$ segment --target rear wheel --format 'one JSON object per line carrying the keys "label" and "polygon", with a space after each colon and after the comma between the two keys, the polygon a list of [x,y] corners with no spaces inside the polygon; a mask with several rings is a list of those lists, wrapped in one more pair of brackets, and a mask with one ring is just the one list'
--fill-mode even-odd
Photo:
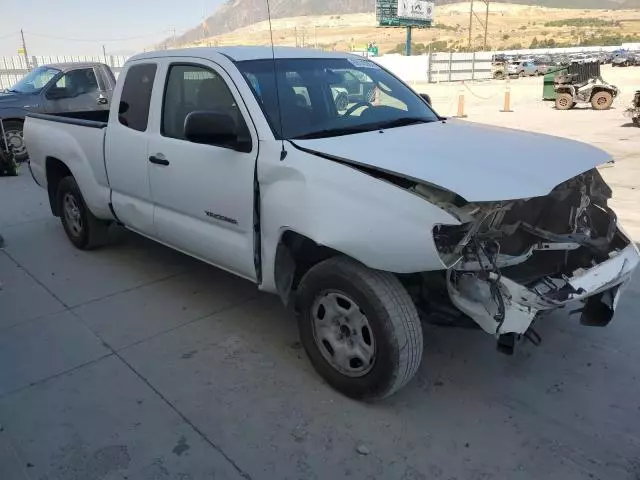
{"label": "rear wheel", "polygon": [[640,117],[637,116],[632,118],[633,123],[637,126],[640,127]]}
{"label": "rear wheel", "polygon": [[96,218],[87,207],[75,180],[71,175],[61,180],[57,192],[57,205],[63,227],[70,241],[78,248],[83,250],[87,250],[99,247],[105,243],[107,239],[107,232],[109,224]]}
{"label": "rear wheel", "polygon": [[371,269],[346,257],[333,257],[312,267],[302,279],[297,294],[298,321],[301,341],[315,369],[333,388],[350,397],[360,399],[382,398],[390,395],[407,383],[415,374],[421,361],[423,348],[422,330],[416,309],[410,296],[397,278],[392,274]]}
{"label": "rear wheel", "polygon": [[19,162],[27,161],[28,155],[23,136],[23,123],[19,121],[8,121],[4,123],[5,137],[8,145],[12,148],[15,160]]}
{"label": "rear wheel", "polygon": [[572,108],[575,104],[572,95],[567,93],[557,93],[555,105],[557,110],[568,110]]}
{"label": "rear wheel", "polygon": [[525,72],[523,71],[522,70],[519,74],[519,77],[522,78],[525,76]]}
{"label": "rear wheel", "polygon": [[596,110],[606,110],[610,108],[613,102],[613,97],[611,93],[605,91],[601,91],[594,94],[591,100],[592,107]]}

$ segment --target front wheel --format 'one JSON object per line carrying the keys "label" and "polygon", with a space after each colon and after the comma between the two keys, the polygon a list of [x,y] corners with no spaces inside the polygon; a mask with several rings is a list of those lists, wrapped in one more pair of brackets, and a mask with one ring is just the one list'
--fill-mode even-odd
{"label": "front wheel", "polygon": [[573,96],[568,93],[557,93],[555,105],[557,110],[570,110],[575,104],[573,100]]}
{"label": "front wheel", "polygon": [[637,126],[640,127],[640,116],[636,116],[632,118],[633,123]]}
{"label": "front wheel", "polygon": [[422,329],[416,309],[410,296],[394,274],[373,270],[347,257],[333,257],[312,267],[302,279],[297,294],[298,323],[301,341],[315,369],[333,388],[350,397],[358,399],[374,399],[389,396],[406,384],[415,374],[421,362],[423,347]]}
{"label": "front wheel", "polygon": [[63,227],[70,241],[78,248],[82,250],[87,250],[96,248],[104,244],[107,238],[108,222],[97,219],[87,207],[77,184],[75,180],[71,175],[62,179],[58,187],[57,196],[57,205]]}
{"label": "front wheel", "polygon": [[609,92],[605,91],[601,91],[594,94],[591,100],[592,107],[596,110],[606,110],[610,108],[613,102],[613,95]]}
{"label": "front wheel", "polygon": [[10,146],[13,152],[15,160],[18,162],[25,162],[28,158],[28,154],[23,136],[23,123],[19,121],[8,121],[4,123],[5,138],[8,146]]}

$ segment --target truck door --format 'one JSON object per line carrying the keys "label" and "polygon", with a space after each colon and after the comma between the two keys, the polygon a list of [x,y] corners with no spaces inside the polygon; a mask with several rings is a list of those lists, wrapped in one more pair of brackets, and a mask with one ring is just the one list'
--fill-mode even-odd
{"label": "truck door", "polygon": [[84,111],[103,109],[108,109],[108,104],[100,87],[97,73],[93,67],[73,69],[65,73],[52,85],[47,90],[44,96],[46,104],[46,111],[49,113],[58,113]]}
{"label": "truck door", "polygon": [[[154,222],[157,234],[161,241],[243,277],[255,280],[253,220],[254,222],[254,175],[258,148],[257,133],[238,91],[228,75],[213,62],[193,64],[169,59],[166,64],[166,78],[163,91],[154,92],[153,105],[162,105],[162,113],[153,116],[155,124],[149,137],[149,176],[154,207]],[[186,139],[184,127],[187,116],[193,111],[208,111],[224,115],[244,140],[245,149],[204,141],[195,143]]]}
{"label": "truck door", "polygon": [[124,73],[124,81],[119,96],[116,92],[115,100],[119,103],[111,108],[105,142],[105,161],[111,192],[111,202],[117,216],[127,227],[154,238],[155,234],[153,223],[153,206],[149,185],[147,153],[149,120],[151,108],[151,100],[153,89],[162,87],[155,87],[157,63],[148,61],[131,64]]}

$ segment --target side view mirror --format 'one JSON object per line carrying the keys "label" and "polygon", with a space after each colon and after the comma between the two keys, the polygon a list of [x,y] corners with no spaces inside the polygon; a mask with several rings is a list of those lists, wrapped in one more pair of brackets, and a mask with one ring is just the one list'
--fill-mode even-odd
{"label": "side view mirror", "polygon": [[427,94],[426,93],[422,93],[421,92],[420,97],[422,97],[424,101],[425,100],[427,104],[431,106],[432,105],[431,101],[431,97]]}
{"label": "side view mirror", "polygon": [[235,121],[230,115],[211,111],[193,111],[186,116],[184,127],[184,135],[187,140],[196,143],[225,147],[240,151],[247,152],[251,151],[251,141],[240,140],[239,135],[238,128]]}

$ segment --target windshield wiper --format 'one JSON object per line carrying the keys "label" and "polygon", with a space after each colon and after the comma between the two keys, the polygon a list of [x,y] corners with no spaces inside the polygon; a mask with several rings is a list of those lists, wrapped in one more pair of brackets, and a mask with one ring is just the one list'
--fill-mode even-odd
{"label": "windshield wiper", "polygon": [[351,134],[368,132],[378,130],[398,127],[421,123],[430,123],[438,121],[419,117],[404,117],[398,119],[349,127],[334,128],[321,130],[298,136],[294,138],[298,140],[323,138],[347,135]]}
{"label": "windshield wiper", "polygon": [[326,129],[320,130],[306,134],[301,135],[293,138],[298,140],[323,138],[347,135],[375,130],[376,128],[371,128],[371,126],[361,125],[362,126],[345,127]]}
{"label": "windshield wiper", "polygon": [[396,119],[378,123],[375,125],[375,129],[383,129],[400,127],[405,126],[422,123],[431,123],[437,120],[426,119],[421,117],[404,117]]}

